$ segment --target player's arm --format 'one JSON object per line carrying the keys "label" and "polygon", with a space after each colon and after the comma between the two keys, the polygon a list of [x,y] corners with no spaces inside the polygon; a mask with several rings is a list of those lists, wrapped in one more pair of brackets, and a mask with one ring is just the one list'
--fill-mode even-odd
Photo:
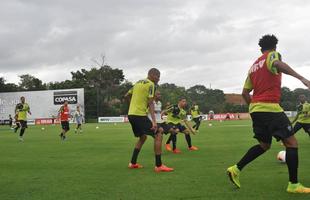
{"label": "player's arm", "polygon": [[28,106],[27,111],[31,116],[32,114],[30,110],[30,107]]}
{"label": "player's arm", "polygon": [[187,120],[188,119],[184,119],[182,120],[187,128],[190,132],[191,133],[195,135],[195,131]]}
{"label": "player's arm", "polygon": [[131,99],[133,91],[133,87],[124,95],[124,99],[129,102],[131,101]]}
{"label": "player's arm", "polygon": [[249,76],[248,76],[245,82],[242,93],[242,96],[245,101],[248,105],[251,103],[251,96],[250,94],[253,88],[252,83]]}
{"label": "player's arm", "polygon": [[149,112],[151,117],[152,123],[152,128],[155,132],[157,130],[157,126],[155,114],[154,101],[155,89],[155,85],[153,84],[151,84],[149,88],[148,100],[148,104]]}
{"label": "player's arm", "polygon": [[294,77],[301,81],[304,85],[310,89],[310,81],[305,78],[298,73],[294,70],[287,64],[281,61],[281,59],[280,59],[272,62],[271,60],[271,63],[272,67],[276,68],[277,71]]}

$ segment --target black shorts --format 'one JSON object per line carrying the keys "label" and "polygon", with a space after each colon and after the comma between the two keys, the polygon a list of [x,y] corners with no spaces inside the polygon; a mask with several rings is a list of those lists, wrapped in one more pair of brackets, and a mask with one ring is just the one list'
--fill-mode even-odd
{"label": "black shorts", "polygon": [[310,123],[304,123],[296,122],[295,126],[294,127],[294,133],[297,133],[302,127],[306,133],[310,134]]}
{"label": "black shorts", "polygon": [[168,130],[168,133],[170,129],[179,129],[180,132],[184,132],[187,128],[183,125],[179,123],[178,124],[168,123],[166,125],[166,130]]}
{"label": "black shorts", "polygon": [[201,122],[202,118],[201,116],[199,117],[197,117],[192,119],[196,124]]}
{"label": "black shorts", "polygon": [[70,130],[69,123],[68,121],[61,121],[61,126],[63,130],[68,131]]}
{"label": "black shorts", "polygon": [[134,133],[135,137],[140,137],[143,135],[149,135],[153,137],[154,137],[156,133],[151,129],[152,127],[152,123],[150,119],[146,116],[142,116],[130,115],[129,114],[128,119],[131,125],[133,133]]}
{"label": "black shorts", "polygon": [[19,125],[16,126],[19,126],[21,128],[28,128],[27,123],[27,121],[23,120],[19,120],[15,123]]}
{"label": "black shorts", "polygon": [[276,141],[282,140],[288,138],[293,135],[294,135],[294,132],[290,121],[284,112],[273,113],[271,112],[255,112],[250,114],[253,122],[253,130],[255,135],[254,138],[255,138],[259,141],[270,144],[272,143],[272,136],[276,138],[278,140]]}

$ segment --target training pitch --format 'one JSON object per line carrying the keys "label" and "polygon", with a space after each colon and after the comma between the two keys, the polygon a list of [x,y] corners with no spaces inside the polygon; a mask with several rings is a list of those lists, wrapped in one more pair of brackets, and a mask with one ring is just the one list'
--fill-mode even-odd
{"label": "training pitch", "polygon": [[[138,160],[145,168],[133,170],[127,168],[136,139],[133,136],[129,124],[85,124],[83,134],[74,134],[72,124],[67,141],[61,142],[59,136],[60,126],[46,126],[43,131],[41,126],[29,126],[25,134],[25,142],[19,142],[16,134],[8,128],[3,126],[0,127],[0,200],[53,200],[136,199],[165,199],[191,199],[195,200],[206,199],[260,199],[264,200],[273,199],[309,199],[309,195],[291,194],[286,193],[288,178],[286,165],[279,163],[276,159],[277,153],[284,148],[278,143],[274,141],[271,150],[246,167],[241,175],[241,189],[235,189],[226,176],[226,168],[236,163],[247,150],[257,142],[252,138],[251,121],[236,121],[214,122],[212,127],[204,121],[201,126],[200,133],[192,137],[193,145],[200,147],[199,151],[189,152],[186,147],[183,133],[178,135],[178,147],[183,152],[179,154],[173,154],[163,149],[163,163],[170,167],[174,167],[175,171],[171,173],[154,173],[153,139],[149,137],[139,156]],[[306,186],[310,186],[310,138],[301,130],[297,135],[299,142],[299,181]],[[163,136],[165,141],[168,136]]]}

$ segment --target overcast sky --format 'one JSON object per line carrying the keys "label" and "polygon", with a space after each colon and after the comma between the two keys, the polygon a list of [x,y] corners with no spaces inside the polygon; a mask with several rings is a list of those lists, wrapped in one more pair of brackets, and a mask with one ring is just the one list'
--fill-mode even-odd
{"label": "overcast sky", "polygon": [[[46,82],[55,81],[60,81],[71,78],[70,72],[94,66],[92,59],[100,60],[100,55],[104,54],[106,58],[106,64],[123,69],[126,79],[133,82],[146,76],[146,71],[151,67],[157,67],[162,71],[161,83],[168,82],[187,87],[198,84],[202,84],[230,92],[240,93],[248,69],[259,55],[258,39],[265,33],[274,33],[279,39],[278,51],[282,54],[283,60],[305,76],[310,78],[310,1],[306,0],[285,1],[281,0],[230,0],[129,0],[125,1],[115,0],[0,0],[0,74],[9,82],[18,82],[18,75],[29,73]],[[304,87],[292,78],[284,77],[283,85],[291,88]]]}

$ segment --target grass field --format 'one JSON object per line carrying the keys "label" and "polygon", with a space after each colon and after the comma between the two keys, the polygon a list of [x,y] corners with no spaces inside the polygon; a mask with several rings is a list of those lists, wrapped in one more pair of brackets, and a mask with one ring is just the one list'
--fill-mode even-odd
{"label": "grass field", "polygon": [[[226,168],[238,161],[245,151],[256,142],[252,137],[250,121],[231,121],[227,122],[216,122],[210,127],[203,123],[199,134],[192,137],[193,143],[201,149],[195,153],[187,151],[183,134],[178,136],[178,147],[182,150],[182,154],[176,155],[163,151],[163,162],[169,166],[174,167],[175,171],[171,173],[154,173],[153,139],[149,137],[139,157],[139,163],[144,165],[144,169],[134,170],[129,170],[127,166],[130,159],[135,140],[128,124],[99,124],[99,130],[95,128],[97,124],[84,124],[84,133],[80,135],[70,132],[67,141],[61,142],[58,136],[60,127],[56,126],[46,126],[44,131],[38,126],[30,126],[25,135],[25,142],[21,143],[17,139],[17,134],[4,127],[0,127],[0,200],[58,200],[129,199],[228,199],[260,199],[264,200],[275,199],[309,199],[310,195],[292,195],[285,192],[287,184],[287,166],[276,161],[276,153],[283,149],[280,144],[275,142],[271,150],[242,171],[241,182],[242,188],[238,190],[232,186],[225,174]],[[310,142],[308,136],[301,131],[297,136],[300,144],[300,166],[299,170],[300,180],[305,185],[310,186],[310,150],[309,146]]]}

